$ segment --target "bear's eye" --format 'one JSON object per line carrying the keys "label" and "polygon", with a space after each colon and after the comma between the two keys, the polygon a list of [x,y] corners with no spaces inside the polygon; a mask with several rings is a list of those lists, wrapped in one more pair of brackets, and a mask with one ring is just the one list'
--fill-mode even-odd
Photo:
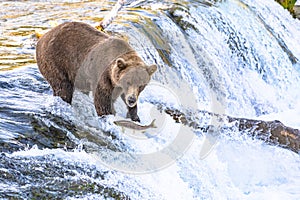
{"label": "bear's eye", "polygon": [[145,85],[141,85],[143,86],[139,86],[139,92],[141,92],[145,87]]}

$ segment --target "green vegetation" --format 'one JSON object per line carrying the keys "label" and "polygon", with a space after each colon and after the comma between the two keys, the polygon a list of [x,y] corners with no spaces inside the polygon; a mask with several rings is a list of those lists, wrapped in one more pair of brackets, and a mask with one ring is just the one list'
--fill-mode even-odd
{"label": "green vegetation", "polygon": [[295,4],[297,0],[274,0],[283,6],[284,8],[288,10],[292,13],[293,13],[293,9]]}

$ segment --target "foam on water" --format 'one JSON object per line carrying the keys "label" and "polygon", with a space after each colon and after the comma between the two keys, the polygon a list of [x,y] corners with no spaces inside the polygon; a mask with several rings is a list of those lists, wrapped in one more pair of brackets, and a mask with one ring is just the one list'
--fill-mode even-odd
{"label": "foam on water", "polygon": [[298,129],[300,129],[300,122],[299,118],[300,114],[300,103],[296,104],[290,109],[287,109],[284,111],[276,113],[271,113],[266,115],[262,115],[262,116],[258,118],[263,120],[270,121],[274,119],[276,119],[280,121],[286,125],[287,126],[292,127]]}
{"label": "foam on water", "polygon": [[[160,111],[157,106],[176,108],[186,111],[190,108],[211,111],[222,111],[229,115],[273,120],[277,119],[294,128],[299,128],[300,105],[298,101],[300,96],[299,83],[299,71],[278,43],[278,38],[273,36],[279,35],[290,51],[299,59],[300,55],[299,39],[300,35],[299,23],[272,0],[239,1],[229,0],[214,7],[191,7],[190,12],[179,10],[174,14],[183,15],[182,20],[195,26],[186,30],[176,25],[164,12],[155,18],[155,28],[161,30],[161,38],[170,45],[169,54],[174,67],[162,66],[139,98],[139,115],[143,124],[149,124],[155,117],[158,129],[149,129],[144,132],[128,130],[123,131],[120,127],[114,125],[114,121],[126,116],[126,108],[123,102],[118,100],[115,106],[118,115],[99,119],[96,114],[92,99],[88,96],[76,91],[74,105],[70,106],[57,97],[52,97],[44,82],[36,81],[40,79],[36,67],[31,67],[20,72],[14,71],[9,79],[11,84],[18,84],[19,80],[28,81],[33,85],[41,86],[26,92],[25,86],[16,92],[6,93],[14,97],[19,93],[24,99],[12,98],[6,102],[0,100],[2,104],[17,105],[14,109],[39,114],[45,111],[56,117],[60,117],[75,124],[77,129],[73,132],[64,129],[70,138],[78,147],[72,150],[40,148],[35,147],[5,155],[11,158],[22,158],[38,162],[41,158],[51,166],[56,163],[79,166],[83,166],[84,171],[94,170],[105,173],[105,179],[89,177],[85,172],[80,173],[74,168],[74,176],[62,175],[67,180],[80,179],[98,183],[124,193],[132,199],[283,199],[300,199],[300,155],[276,146],[270,146],[235,129],[226,129],[218,136],[216,144],[205,159],[201,159],[200,152],[206,138],[203,132],[184,127],[187,135],[192,132],[192,136],[181,155],[163,154],[175,159],[158,169],[141,173],[126,173],[103,163],[102,157],[114,151],[97,144],[94,139],[104,138],[120,151],[124,151],[130,154],[150,154],[168,147],[175,139],[182,125]],[[160,64],[164,63],[156,51],[155,47],[139,28],[135,27],[127,32],[130,41],[137,49],[143,58],[151,58]],[[21,186],[0,182],[0,190],[19,191]],[[102,195],[88,194],[79,199],[99,199]],[[214,109],[212,96],[216,97],[223,109]],[[6,129],[1,137],[14,138],[13,133]],[[43,119],[45,126],[56,125],[51,119]],[[78,199],[76,195],[66,199]],[[0,81],[5,82],[3,74]],[[86,144],[90,149],[83,149]],[[273,16],[268,18],[267,12]],[[4,124],[4,120],[0,119],[0,123]],[[223,124],[229,128],[231,124]],[[90,134],[84,135],[84,130]],[[112,135],[105,135],[106,131]],[[141,38],[135,39],[138,34]],[[6,169],[0,169],[4,173]]]}
{"label": "foam on water", "polygon": [[[297,101],[300,94],[298,89],[299,77],[299,72],[295,71],[294,66],[273,37],[269,37],[271,31],[280,34],[295,56],[299,58],[299,47],[293,44],[300,34],[299,28],[292,28],[300,22],[294,22],[281,7],[270,1],[264,3],[243,1],[251,8],[244,7],[236,1],[227,1],[218,8],[204,9],[199,13],[196,8],[191,8],[194,19],[198,20],[195,25],[205,39],[200,45],[203,45],[200,52],[210,55],[202,58],[206,63],[213,58],[213,65],[217,70],[213,73],[216,77],[214,84],[220,84],[225,80],[224,86],[219,86],[225,90],[227,103],[226,112],[231,115],[256,118],[260,116],[270,120],[279,119],[293,127],[299,127],[299,108]],[[128,175],[137,178],[163,199],[262,199],[267,198],[278,199],[285,197],[296,199],[300,197],[299,183],[300,171],[299,164],[300,160],[299,155],[284,149],[267,145],[263,142],[249,137],[233,130],[228,136],[221,135],[217,144],[205,159],[201,160],[199,154],[205,138],[202,134],[197,135],[183,156],[169,167],[156,172],[136,176]],[[200,63],[194,58],[183,60],[191,51],[191,43],[186,46],[186,37],[181,37],[181,31],[175,31],[171,21],[165,20],[158,22],[158,26],[164,27],[164,34],[168,37],[177,37],[170,42],[177,49],[172,49],[172,58],[182,78],[190,84],[199,86],[195,91],[198,107],[208,110],[209,106],[205,105],[210,97],[211,92],[200,79],[202,72],[194,67]],[[142,141],[135,139],[134,136],[127,140],[129,146],[133,148],[133,152],[146,153],[161,147],[173,139],[167,130],[162,136],[157,135]],[[145,100],[162,103],[173,104],[173,99],[171,95],[152,92],[151,84],[141,97],[139,113],[144,123],[150,122],[149,112],[152,108]],[[216,18],[220,17],[228,23],[228,29],[236,32],[236,39],[245,40],[244,47],[237,47],[237,49],[229,49],[228,43],[233,41],[226,41],[226,26],[223,33],[219,33],[210,23],[208,13]],[[273,8],[284,17],[279,23],[255,17],[265,7]],[[242,51],[247,64],[244,69],[238,68],[244,61],[233,51]],[[200,42],[199,36],[190,31],[189,38]],[[167,125],[171,134],[177,126]],[[269,25],[273,28],[265,31],[265,25],[260,20]],[[167,73],[163,81],[172,82]],[[283,35],[282,24],[287,27]],[[285,37],[292,33],[296,37]],[[198,48],[195,42],[192,48]],[[286,25],[288,22],[295,25]],[[220,80],[219,74],[223,75]]]}

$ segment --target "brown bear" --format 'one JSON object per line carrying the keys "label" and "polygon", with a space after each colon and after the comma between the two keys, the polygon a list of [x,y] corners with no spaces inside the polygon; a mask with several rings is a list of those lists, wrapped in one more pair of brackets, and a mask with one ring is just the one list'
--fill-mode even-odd
{"label": "brown bear", "polygon": [[36,57],[38,66],[41,73],[49,83],[53,90],[54,96],[59,96],[66,102],[71,104],[74,89],[77,88],[85,92],[92,91],[94,99],[94,104],[98,115],[101,116],[111,114],[115,114],[113,107],[113,103],[120,95],[127,106],[128,110],[127,117],[134,121],[140,121],[137,112],[137,101],[140,93],[150,81],[151,76],[157,69],[156,65],[147,66],[137,54],[137,52],[130,47],[128,43],[121,39],[107,35],[87,24],[79,22],[66,22],[54,28],[41,37],[37,44],[36,51]]}

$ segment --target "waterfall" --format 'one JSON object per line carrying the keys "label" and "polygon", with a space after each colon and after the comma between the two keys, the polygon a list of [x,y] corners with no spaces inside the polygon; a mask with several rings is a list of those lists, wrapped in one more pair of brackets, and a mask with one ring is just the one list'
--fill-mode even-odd
{"label": "waterfall", "polygon": [[[122,101],[117,101],[115,105],[117,115],[99,119],[95,113],[93,102],[89,96],[76,91],[75,100],[72,106],[53,96],[50,88],[34,64],[9,71],[0,71],[0,142],[1,146],[0,163],[0,198],[24,198],[105,199],[236,199],[300,199],[300,155],[277,146],[267,144],[262,140],[249,136],[246,131],[240,131],[231,123],[217,120],[212,117],[225,115],[253,119],[278,120],[294,128],[300,128],[300,89],[300,23],[278,4],[272,0],[186,1],[142,1],[131,1],[119,12],[119,16],[105,30],[123,37],[148,64],[156,63],[158,68],[149,84],[139,97],[139,115],[143,124],[147,124],[155,119],[158,128],[141,132],[129,130],[124,131],[112,123],[119,117],[126,117],[126,110]],[[58,23],[76,19],[92,24],[107,13],[112,4],[95,1],[66,3],[30,2],[31,12],[21,1],[14,5],[21,17],[9,17],[13,12],[7,3],[0,3],[0,7],[7,8],[8,14],[0,20],[3,28],[0,45],[6,47],[0,50],[0,58],[5,65],[8,57],[15,57],[16,62],[35,52],[29,44],[32,40],[31,36],[13,34],[14,29],[24,33],[24,29],[48,28],[45,24],[56,18]],[[204,130],[185,126],[165,113],[166,108],[181,111],[191,115],[193,121],[208,129]],[[205,157],[200,156],[201,149],[206,142],[212,142]],[[212,141],[206,138],[216,129],[222,133],[215,135]],[[54,12],[46,11],[50,5]],[[22,41],[22,45],[11,45]],[[29,25],[24,28],[25,19]],[[71,10],[66,13],[66,8]]]}

